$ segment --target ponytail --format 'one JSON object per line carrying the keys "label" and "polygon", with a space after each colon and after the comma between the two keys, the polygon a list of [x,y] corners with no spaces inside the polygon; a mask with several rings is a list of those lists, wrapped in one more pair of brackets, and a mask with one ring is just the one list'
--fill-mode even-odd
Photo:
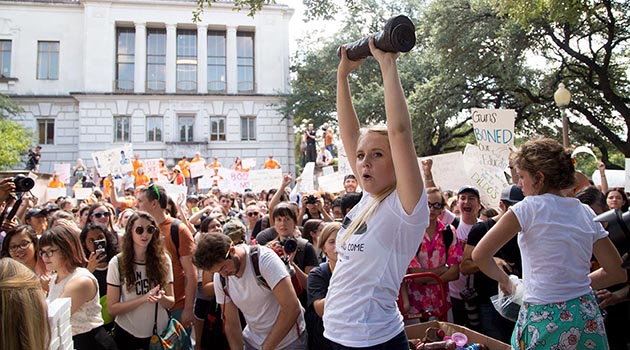
{"label": "ponytail", "polygon": [[363,209],[354,219],[349,226],[345,231],[343,236],[340,241],[340,244],[343,244],[355,233],[371,218],[378,207],[384,199],[392,193],[395,189],[395,185],[392,185],[379,194],[372,198],[370,201]]}

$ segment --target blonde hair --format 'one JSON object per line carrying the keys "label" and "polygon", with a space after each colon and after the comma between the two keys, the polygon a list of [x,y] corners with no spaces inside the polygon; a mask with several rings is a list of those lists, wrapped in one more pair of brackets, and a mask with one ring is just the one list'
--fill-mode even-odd
{"label": "blonde hair", "polygon": [[[374,195],[372,199],[353,219],[351,223],[345,231],[343,236],[340,241],[340,245],[344,243],[356,232],[367,223],[383,200],[395,190],[396,185],[395,183],[387,187],[379,193]],[[387,137],[388,136],[386,127],[382,126],[372,126],[372,127],[361,129],[361,135],[358,140],[357,143],[369,133],[373,133]],[[388,147],[389,145],[389,139],[388,141]]]}
{"label": "blonde hair", "polygon": [[43,292],[39,279],[28,267],[10,258],[2,258],[0,262],[0,335],[0,349],[7,350],[48,350],[50,339],[50,330],[48,322],[47,310]]}

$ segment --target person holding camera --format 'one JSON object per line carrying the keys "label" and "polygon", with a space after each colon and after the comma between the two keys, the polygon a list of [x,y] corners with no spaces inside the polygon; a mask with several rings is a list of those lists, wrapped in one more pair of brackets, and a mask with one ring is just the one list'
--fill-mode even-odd
{"label": "person holding camera", "polygon": [[319,219],[324,221],[329,222],[333,221],[329,213],[324,210],[323,205],[323,200],[314,194],[310,194],[302,196],[302,204],[299,211],[297,225],[302,226],[309,220],[314,219]]}
{"label": "person holding camera", "polygon": [[384,52],[374,46],[374,37],[369,37],[370,51],[378,63],[383,79],[387,127],[370,127],[363,134],[352,102],[349,80],[350,74],[362,64],[364,60],[352,61],[348,58],[345,45],[341,47],[341,58],[337,74],[337,109],[341,138],[353,172],[364,192],[360,201],[346,216],[337,238],[338,259],[329,287],[323,316],[325,337],[331,341],[333,349],[369,348],[395,350],[406,350],[410,348],[404,329],[403,318],[398,309],[396,303],[401,283],[407,268],[423,238],[429,219],[427,199],[414,145],[410,117],[397,69],[398,54]]}
{"label": "person holding camera", "polygon": [[[193,256],[193,262],[199,268],[214,275],[214,289],[217,302],[222,305],[222,312],[226,335],[231,349],[260,350],[307,350],[307,338],[303,310],[292,286],[290,276],[284,263],[274,251],[264,246],[241,244],[235,246],[227,235],[219,234],[207,234],[200,238]],[[238,311],[241,311],[247,323],[246,327],[242,329]]]}

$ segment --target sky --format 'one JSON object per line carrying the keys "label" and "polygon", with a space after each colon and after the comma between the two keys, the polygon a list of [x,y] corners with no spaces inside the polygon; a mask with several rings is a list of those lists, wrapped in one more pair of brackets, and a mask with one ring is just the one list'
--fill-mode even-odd
{"label": "sky", "polygon": [[286,4],[295,10],[289,24],[289,44],[290,54],[292,58],[298,47],[298,40],[305,37],[308,35],[332,35],[340,25],[339,21],[335,21],[313,20],[305,23],[303,14],[305,7],[301,0],[277,0],[278,3]]}

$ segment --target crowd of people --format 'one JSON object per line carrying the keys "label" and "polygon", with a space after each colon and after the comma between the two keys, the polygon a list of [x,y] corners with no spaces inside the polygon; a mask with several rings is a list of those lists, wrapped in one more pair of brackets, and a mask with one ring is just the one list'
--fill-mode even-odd
{"label": "crowd of people", "polygon": [[[76,202],[67,198],[39,205],[22,192],[16,204],[13,178],[0,179],[2,246],[0,264],[0,349],[46,349],[50,340],[44,299],[70,298],[72,332],[75,349],[148,349],[151,336],[164,330],[173,316],[183,325],[195,349],[368,349],[409,350],[404,325],[438,318],[447,319],[513,345],[513,349],[628,349],[629,337],[624,328],[630,320],[627,277],[620,255],[628,247],[628,236],[610,234],[592,217],[609,209],[629,210],[627,194],[620,189],[575,186],[576,171],[569,151],[552,139],[527,140],[511,157],[512,183],[502,191],[495,208],[483,207],[478,188],[464,185],[455,192],[441,190],[433,178],[432,160],[417,162],[409,115],[396,64],[397,54],[382,52],[369,42],[383,78],[387,127],[361,128],[352,103],[349,79],[363,61],[349,61],[343,47],[337,77],[337,110],[340,134],[353,174],[345,176],[343,193],[312,192],[299,194],[289,173],[276,188],[261,192],[232,193],[216,187],[199,194],[198,181],[190,176],[190,163],[186,157],[163,175],[175,183],[190,186],[196,192],[177,204],[158,183],[144,175],[142,161],[136,156],[119,192],[111,175],[103,178],[102,187],[91,199]],[[490,300],[500,290],[508,296],[517,290],[511,274],[522,280],[523,302],[516,320],[501,317]],[[311,125],[305,134],[306,158],[314,160],[315,133]],[[79,160],[73,170],[73,178],[84,185],[88,169]],[[332,158],[334,149],[327,143],[320,153]],[[5,215],[14,206],[19,206],[13,219]],[[222,167],[216,158],[208,166],[216,169]],[[405,274],[430,272],[407,280]],[[238,158],[233,169],[246,171]],[[269,167],[280,167],[270,154]],[[204,160],[199,152],[190,162]]]}

